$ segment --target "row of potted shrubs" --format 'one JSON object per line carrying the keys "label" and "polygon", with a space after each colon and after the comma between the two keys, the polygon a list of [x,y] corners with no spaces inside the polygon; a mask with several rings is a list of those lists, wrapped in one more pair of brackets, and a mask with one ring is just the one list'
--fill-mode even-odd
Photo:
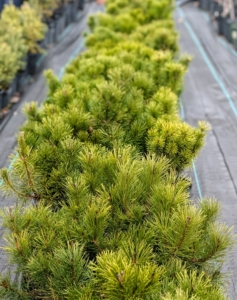
{"label": "row of potted shrubs", "polygon": [[19,200],[15,207],[6,208],[2,213],[6,231],[7,251],[19,277],[19,282],[12,282],[11,276],[2,274],[0,278],[0,296],[4,299],[94,299],[135,300],[139,299],[156,300],[225,300],[223,289],[223,276],[220,272],[224,256],[232,241],[230,230],[217,221],[219,205],[216,201],[208,199],[195,203],[190,200],[189,190],[190,182],[182,173],[198,154],[204,142],[207,124],[200,122],[198,128],[193,128],[181,120],[178,114],[178,98],[182,90],[183,78],[190,60],[188,56],[178,57],[177,35],[172,17],[173,5],[172,0],[108,0],[105,13],[89,18],[90,33],[86,41],[88,50],[69,64],[61,82],[50,70],[46,74],[48,85],[48,96],[43,106],[39,109],[36,103],[30,103],[25,108],[27,120],[18,139],[17,156],[10,171],[2,169],[3,189],[6,193],[13,193]]}
{"label": "row of potted shrubs", "polygon": [[[230,6],[228,2],[223,2],[212,0],[199,0],[200,6],[203,9],[210,12],[212,16],[216,19],[218,26],[218,34],[225,36],[228,41],[234,45],[237,50],[237,23],[236,19],[237,13],[237,7],[235,2],[234,0],[232,5],[233,12],[234,14],[231,13],[231,4]],[[225,15],[223,15],[224,9],[224,5],[227,6],[227,10],[229,9]]]}
{"label": "row of potted shrubs", "polygon": [[5,5],[0,17],[0,111],[8,105],[10,99],[17,93],[21,93],[27,77],[35,74],[37,67],[37,62],[41,55],[45,55],[48,47],[57,41],[58,37],[69,23],[75,21],[77,12],[79,8],[83,9],[83,2],[80,0],[77,2],[73,1],[69,3],[55,3],[51,10],[47,7],[38,5],[42,2],[38,3],[33,3],[24,2],[22,6],[18,8],[11,4]]}

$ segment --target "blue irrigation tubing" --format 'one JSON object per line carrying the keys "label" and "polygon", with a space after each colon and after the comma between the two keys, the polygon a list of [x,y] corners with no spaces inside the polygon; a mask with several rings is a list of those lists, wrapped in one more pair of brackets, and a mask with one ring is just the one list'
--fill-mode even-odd
{"label": "blue irrigation tubing", "polygon": [[206,52],[200,42],[192,27],[186,19],[185,15],[183,11],[179,6],[177,9],[181,18],[183,19],[183,22],[191,37],[206,64],[215,80],[218,84],[226,98],[235,116],[237,117],[237,109],[226,87],[224,83],[218,75]]}
{"label": "blue irrigation tubing", "polygon": [[[200,201],[204,200],[203,199],[201,188],[201,187],[198,175],[194,161],[192,159],[192,166],[195,180],[197,188]],[[183,105],[181,98],[179,100],[179,104],[181,117],[185,122],[185,113]]]}

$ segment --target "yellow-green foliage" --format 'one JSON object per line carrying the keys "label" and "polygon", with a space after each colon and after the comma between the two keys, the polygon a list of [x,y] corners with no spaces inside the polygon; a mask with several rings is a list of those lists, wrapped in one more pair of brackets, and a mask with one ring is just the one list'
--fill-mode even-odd
{"label": "yellow-green foliage", "polygon": [[34,8],[30,7],[28,3],[24,3],[19,10],[13,5],[9,5],[5,6],[1,16],[0,27],[8,29],[8,27],[14,28],[14,30],[22,32],[22,36],[27,47],[27,50],[31,53],[37,53],[41,51],[40,46],[39,48],[38,42],[43,39],[46,31],[46,27],[41,20],[41,16]]}
{"label": "yellow-green foliage", "polygon": [[160,155],[165,153],[166,157],[170,159],[171,163],[179,170],[184,168],[185,166],[189,166],[191,161],[193,157],[193,153],[198,153],[201,148],[203,144],[203,139],[209,127],[206,123],[200,122],[198,128],[194,130],[187,124],[171,118],[172,119],[166,120],[160,120],[148,131],[147,146],[148,150],[153,153]]}
{"label": "yellow-green foliage", "polygon": [[23,58],[27,50],[27,48],[24,42],[21,29],[17,29],[12,26],[6,26],[0,21],[0,89],[5,90],[8,88],[18,70],[24,67]]}
{"label": "yellow-green foliage", "polygon": [[[61,3],[61,1],[57,0],[29,0],[27,1],[30,5],[30,6],[34,8],[38,13],[39,14],[43,16],[44,21],[48,21],[51,16],[52,16],[54,11]],[[67,2],[66,0],[65,2]]]}
{"label": "yellow-green foliage", "polygon": [[[178,99],[182,89],[183,76],[189,63],[189,57],[177,58],[177,36],[171,23],[172,0],[112,0],[107,2],[110,14],[89,20],[92,31],[87,40],[89,50],[69,64],[61,81],[49,70],[46,74],[49,89],[46,101],[39,110],[36,103],[29,103],[25,108],[27,119],[18,138],[17,156],[10,171],[2,169],[3,189],[7,194],[11,192],[21,200],[15,208],[7,208],[2,212],[4,225],[8,229],[6,250],[17,269],[22,275],[19,285],[12,283],[9,276],[0,276],[0,295],[3,299],[108,300],[189,300],[208,300],[225,299],[220,271],[224,256],[232,241],[230,230],[225,225],[218,223],[219,203],[209,199],[193,203],[189,195],[190,181],[181,173],[198,154],[204,142],[205,133],[208,128],[205,123],[199,123],[198,128],[193,128],[182,121],[178,115]],[[161,27],[167,22],[167,31]]]}

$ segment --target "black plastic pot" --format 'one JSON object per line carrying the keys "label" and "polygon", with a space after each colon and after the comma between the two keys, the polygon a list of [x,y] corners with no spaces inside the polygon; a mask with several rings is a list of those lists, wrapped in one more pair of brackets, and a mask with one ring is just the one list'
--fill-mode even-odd
{"label": "black plastic pot", "polygon": [[3,104],[2,95],[3,95],[0,90],[0,112],[3,108]]}
{"label": "black plastic pot", "polygon": [[56,43],[57,39],[57,34],[56,29],[59,18],[59,14],[56,18],[55,16],[51,21],[50,26],[50,44],[52,44]]}
{"label": "black plastic pot", "polygon": [[66,27],[72,22],[71,19],[71,7],[69,2],[66,6],[65,4],[65,27]]}
{"label": "black plastic pot", "polygon": [[70,1],[66,6],[65,12],[66,18],[66,26],[67,26],[71,23],[76,21],[77,15],[77,6],[75,1]]}
{"label": "black plastic pot", "polygon": [[54,43],[55,43],[57,42],[61,32],[61,23],[60,16],[57,16],[59,17],[55,19],[55,23],[54,38]]}
{"label": "black plastic pot", "polygon": [[10,97],[13,97],[16,93],[17,80],[16,75],[12,82],[10,87],[11,91]]}
{"label": "black plastic pot", "polygon": [[37,42],[40,48],[45,49],[47,48],[46,38],[46,34],[44,38],[44,39],[41,40]]}
{"label": "black plastic pot", "polygon": [[231,42],[232,42],[232,39],[231,30],[233,22],[230,20],[232,19],[226,18],[224,22],[223,33],[223,34],[228,41]]}
{"label": "black plastic pot", "polygon": [[16,92],[21,93],[23,90],[25,82],[26,76],[26,72],[25,70],[21,70],[20,72],[19,70],[16,76]]}
{"label": "black plastic pot", "polygon": [[58,18],[57,17],[62,15],[64,12],[64,5],[63,4],[61,5],[56,9],[54,10],[53,17],[56,18],[54,17]]}
{"label": "black plastic pot", "polygon": [[54,39],[55,42],[58,42],[60,36],[65,28],[66,17],[65,14],[63,14],[59,16],[55,21]]}
{"label": "black plastic pot", "polygon": [[216,19],[217,21],[218,19],[221,15],[223,11],[223,6],[218,3],[217,4],[215,8],[214,15],[214,16]]}
{"label": "black plastic pot", "polygon": [[17,7],[21,7],[22,3],[23,5],[23,0],[13,0],[13,4]]}
{"label": "black plastic pot", "polygon": [[47,49],[50,44],[51,43],[50,38],[50,31],[48,30],[45,35],[45,46]]}
{"label": "black plastic pot", "polygon": [[1,90],[0,93],[0,109],[2,109],[6,108],[9,102],[11,95],[11,88],[9,88],[9,89],[5,91],[6,90]]}
{"label": "black plastic pot", "polygon": [[209,8],[210,4],[209,6],[210,0],[200,0],[200,8],[202,8],[204,10],[209,10]]}
{"label": "black plastic pot", "polygon": [[78,9],[80,10],[84,10],[85,1],[83,0],[78,0]]}
{"label": "black plastic pot", "polygon": [[55,21],[54,19],[50,19],[46,21],[46,23],[48,27],[48,29],[45,36],[44,43],[45,46],[44,47],[46,48],[53,44],[54,43],[54,39],[55,25]]}
{"label": "black plastic pot", "polygon": [[218,19],[217,17],[218,29],[218,34],[220,35],[224,35],[224,25],[226,20],[225,19],[223,16],[219,15]]}
{"label": "black plastic pot", "polygon": [[75,22],[77,18],[77,5],[75,1],[71,1],[70,3],[69,1],[70,11],[70,18],[71,22]]}
{"label": "black plastic pot", "polygon": [[36,73],[37,65],[37,61],[39,57],[39,54],[38,53],[34,54],[28,53],[27,62],[27,73],[32,76]]}
{"label": "black plastic pot", "polygon": [[216,2],[214,0],[210,0],[209,2],[209,6],[208,9],[211,14],[214,15],[215,8],[216,4],[215,6]]}
{"label": "black plastic pot", "polygon": [[237,22],[236,19],[233,23],[232,21],[231,32],[231,41],[235,48],[236,50],[237,48]]}

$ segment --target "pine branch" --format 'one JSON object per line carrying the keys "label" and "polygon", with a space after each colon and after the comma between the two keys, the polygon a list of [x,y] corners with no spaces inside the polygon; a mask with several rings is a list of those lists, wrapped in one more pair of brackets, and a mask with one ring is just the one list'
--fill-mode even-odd
{"label": "pine branch", "polygon": [[190,217],[187,217],[186,223],[181,237],[171,256],[175,256],[175,255],[182,245],[182,244],[184,241],[186,234],[188,230],[191,219]]}
{"label": "pine branch", "polygon": [[197,258],[192,259],[192,262],[197,263],[203,263],[211,259],[218,251],[221,244],[221,242],[219,238],[218,237],[217,244],[209,254],[205,257],[197,259]]}

